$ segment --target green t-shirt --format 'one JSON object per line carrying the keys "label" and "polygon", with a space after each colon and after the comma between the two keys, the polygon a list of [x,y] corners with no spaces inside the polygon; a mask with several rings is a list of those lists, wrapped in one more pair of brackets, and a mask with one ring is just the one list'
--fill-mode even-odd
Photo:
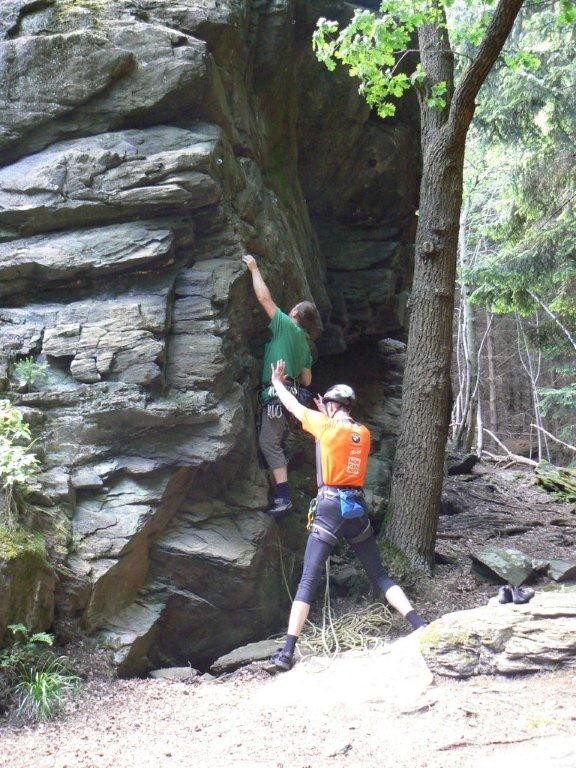
{"label": "green t-shirt", "polygon": [[272,334],[271,340],[266,344],[263,361],[262,384],[267,385],[271,380],[271,365],[276,363],[282,358],[286,364],[286,375],[295,380],[303,370],[312,366],[312,357],[306,333],[301,327],[294,323],[288,315],[277,309],[268,326]]}

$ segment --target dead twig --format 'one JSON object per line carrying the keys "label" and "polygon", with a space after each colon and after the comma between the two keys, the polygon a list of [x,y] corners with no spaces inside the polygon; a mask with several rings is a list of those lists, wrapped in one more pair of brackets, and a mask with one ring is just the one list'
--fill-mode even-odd
{"label": "dead twig", "polygon": [[535,424],[529,425],[542,432],[546,435],[551,439],[556,442],[572,451],[576,452],[576,447],[563,441],[552,434],[543,428]]}
{"label": "dead twig", "polygon": [[498,463],[502,461],[512,461],[515,463],[519,463],[534,467],[538,466],[538,462],[516,454],[512,453],[502,441],[492,432],[486,428],[482,430],[491,437],[505,452],[506,456],[499,456],[485,450],[482,453],[486,455]]}
{"label": "dead twig", "polygon": [[464,741],[454,742],[437,748],[437,751],[447,751],[453,749],[464,747],[480,747],[496,745],[500,745],[520,743],[537,739],[546,738],[550,734],[540,734],[536,735],[526,736],[513,739],[499,739],[480,742],[481,741]]}

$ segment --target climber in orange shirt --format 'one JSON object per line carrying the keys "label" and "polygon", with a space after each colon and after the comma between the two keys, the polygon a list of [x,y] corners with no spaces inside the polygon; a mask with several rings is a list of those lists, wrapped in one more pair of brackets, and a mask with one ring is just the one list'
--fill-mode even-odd
{"label": "climber in orange shirt", "polygon": [[283,406],[301,421],[303,429],[316,437],[318,495],[310,507],[316,510],[305,553],[302,577],[291,610],[285,646],[271,658],[276,667],[285,671],[291,669],[296,643],[309,613],[310,604],[322,574],[326,561],[340,536],[344,537],[360,560],[371,581],[384,595],[387,601],[406,618],[414,630],[426,625],[425,621],[416,613],[402,589],[392,580],[384,567],[367,512],[363,489],[370,449],[370,432],[365,426],[355,422],[350,413],[356,395],[350,386],[341,383],[332,387],[322,397],[315,400],[320,412],[305,408],[284,386],[285,362],[281,360],[272,369],[271,381]]}

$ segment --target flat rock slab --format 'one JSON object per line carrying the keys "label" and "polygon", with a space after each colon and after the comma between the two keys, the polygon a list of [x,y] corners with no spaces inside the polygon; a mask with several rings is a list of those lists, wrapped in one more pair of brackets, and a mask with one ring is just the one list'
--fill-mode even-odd
{"label": "flat rock slab", "polygon": [[576,764],[576,737],[551,737],[543,739],[538,742],[534,741],[502,750],[501,754],[494,754],[488,757],[484,756],[472,764],[471,768],[509,768],[513,766],[522,766],[522,768],[574,768]]}
{"label": "flat rock slab", "polygon": [[193,678],[199,675],[199,671],[191,667],[187,666],[188,667],[172,667],[153,670],[149,673],[149,677],[155,679],[186,680]]}
{"label": "flat rock slab", "polygon": [[411,708],[419,704],[433,682],[433,677],[422,656],[419,646],[420,630],[372,651],[348,651],[333,658],[318,656],[307,658],[297,663],[289,673],[275,676],[270,685],[263,688],[260,694],[265,702],[272,696],[278,697],[287,706],[302,706],[303,701],[317,713],[329,715],[332,711],[345,709],[351,701],[373,707]]}
{"label": "flat rock slab", "polygon": [[482,574],[515,586],[519,586],[529,580],[537,571],[542,564],[540,560],[536,562],[529,556],[519,550],[508,548],[486,547],[481,550],[471,554],[475,569]]}
{"label": "flat rock slab", "polygon": [[549,560],[548,570],[548,574],[555,582],[560,582],[576,580],[576,562],[571,562],[555,559]]}
{"label": "flat rock slab", "polygon": [[564,590],[552,592],[538,592],[528,605],[501,604],[494,598],[485,607],[448,614],[428,626],[421,635],[420,645],[424,658],[432,671],[451,677],[467,677],[480,674],[502,674],[536,672],[564,667],[576,667],[576,592]]}
{"label": "flat rock slab", "polygon": [[217,659],[210,668],[211,672],[215,674],[221,674],[225,672],[229,672],[256,661],[266,660],[279,649],[278,643],[273,640],[265,640],[252,643],[236,649],[229,653]]}

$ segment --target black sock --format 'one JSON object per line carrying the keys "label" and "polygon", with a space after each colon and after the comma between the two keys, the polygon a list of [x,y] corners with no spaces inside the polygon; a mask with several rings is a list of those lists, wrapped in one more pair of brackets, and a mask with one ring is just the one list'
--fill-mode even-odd
{"label": "black sock", "polygon": [[292,635],[288,634],[286,638],[285,645],[284,644],[283,652],[291,656],[295,653],[294,652],[297,640],[297,636]]}
{"label": "black sock", "polygon": [[427,622],[421,617],[417,614],[415,610],[412,610],[407,613],[405,617],[410,624],[413,629],[417,629],[421,627],[427,626]]}
{"label": "black sock", "polygon": [[290,499],[289,485],[287,481],[286,482],[278,483],[276,487],[276,496],[286,500]]}

